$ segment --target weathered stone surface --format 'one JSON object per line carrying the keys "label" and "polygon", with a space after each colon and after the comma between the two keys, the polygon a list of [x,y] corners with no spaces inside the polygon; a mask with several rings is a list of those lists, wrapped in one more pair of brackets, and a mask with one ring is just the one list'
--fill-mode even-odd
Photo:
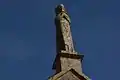
{"label": "weathered stone surface", "polygon": [[80,60],[78,59],[74,59],[62,57],[60,58],[61,62],[61,70],[64,71],[62,70],[67,70],[68,68],[72,68],[76,70],[78,73],[82,73],[82,69]]}
{"label": "weathered stone surface", "polygon": [[65,45],[66,51],[73,52],[74,50],[73,42],[70,29],[70,25],[68,21],[66,19],[62,18],[61,21],[61,26],[63,38]]}
{"label": "weathered stone surface", "polygon": [[50,77],[50,79],[48,80],[90,80],[89,78],[82,73],[82,69],[81,62],[83,58],[83,55],[78,55],[74,48],[74,46],[72,38],[71,31],[70,27],[71,21],[68,14],[67,13],[64,7],[65,6],[61,4],[57,6],[55,10],[56,15],[55,19],[56,31],[56,46],[57,50],[56,48],[57,55],[54,62],[53,69],[57,70],[56,71],[56,74],[54,76]]}
{"label": "weathered stone surface", "polygon": [[70,68],[72,69],[68,68],[67,70],[63,71],[60,72],[50,77],[49,80],[92,80],[90,79],[82,73],[81,74],[77,73],[74,69]]}
{"label": "weathered stone surface", "polygon": [[74,52],[73,40],[72,39],[70,27],[70,19],[68,15],[67,16],[67,12],[66,12],[64,7],[62,6],[58,6],[56,9],[56,11],[59,11],[55,13],[57,13],[56,16],[55,20],[56,28],[56,35],[57,33],[56,40],[57,38],[56,43],[58,45],[56,45],[58,49],[57,48],[57,52],[61,52],[59,51],[63,50],[71,52]]}
{"label": "weathered stone surface", "polygon": [[65,74],[59,78],[57,79],[60,80],[81,80],[71,72],[69,72]]}

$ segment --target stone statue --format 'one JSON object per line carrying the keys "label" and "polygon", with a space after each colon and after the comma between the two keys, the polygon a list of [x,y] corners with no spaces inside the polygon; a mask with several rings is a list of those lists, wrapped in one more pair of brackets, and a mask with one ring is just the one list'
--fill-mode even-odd
{"label": "stone statue", "polygon": [[[66,11],[63,4],[58,5],[55,9],[56,16],[55,21],[55,23],[57,27],[57,29],[61,30],[60,32],[62,32],[60,34],[62,35],[61,39],[63,36],[63,42],[60,42],[60,44],[64,44],[64,49],[62,45],[61,51],[62,50],[69,52],[73,52],[74,50],[73,41],[72,40],[70,28],[70,24],[71,22],[69,16]],[[58,30],[56,31],[59,32]],[[59,42],[58,40],[57,42]]]}

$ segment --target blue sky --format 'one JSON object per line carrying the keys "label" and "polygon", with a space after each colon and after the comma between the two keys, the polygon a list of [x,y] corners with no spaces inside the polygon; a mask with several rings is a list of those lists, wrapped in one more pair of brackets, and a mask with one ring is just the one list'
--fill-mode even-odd
{"label": "blue sky", "polygon": [[120,4],[119,6],[120,1],[114,0],[59,0],[50,0],[52,1],[44,0],[0,0],[0,80],[45,80],[55,72],[50,68],[52,68],[52,64],[56,54],[55,49],[55,34],[54,15],[55,17],[54,10],[55,6],[60,3],[63,3],[67,9],[70,15],[72,23],[71,25],[73,38],[74,38],[76,49],[78,52],[82,52],[85,56],[83,62],[83,69],[84,73],[92,78],[92,80],[118,80],[120,79],[119,75],[120,69],[120,56],[120,20]]}

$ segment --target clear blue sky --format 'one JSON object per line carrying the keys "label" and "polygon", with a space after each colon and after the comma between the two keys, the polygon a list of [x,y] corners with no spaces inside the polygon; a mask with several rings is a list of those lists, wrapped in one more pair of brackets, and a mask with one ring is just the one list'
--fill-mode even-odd
{"label": "clear blue sky", "polygon": [[72,33],[74,40],[76,43],[76,49],[79,53],[81,51],[85,55],[83,63],[83,69],[84,73],[92,78],[92,80],[120,80],[120,45],[120,4],[119,6],[120,1],[114,0],[59,0],[6,0],[0,0],[0,80],[47,80],[47,77],[51,76],[53,73],[52,69],[52,64],[55,57],[56,52],[55,51],[55,36],[54,13],[54,9],[57,4],[62,3],[64,4],[68,11],[71,17],[72,24]]}

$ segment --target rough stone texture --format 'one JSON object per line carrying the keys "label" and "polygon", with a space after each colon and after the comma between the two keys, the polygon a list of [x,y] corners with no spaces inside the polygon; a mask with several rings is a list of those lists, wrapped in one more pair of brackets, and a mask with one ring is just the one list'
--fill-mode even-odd
{"label": "rough stone texture", "polygon": [[80,59],[74,59],[62,57],[60,58],[61,62],[61,70],[63,71],[69,69],[67,68],[71,68],[76,69],[74,70],[81,74],[82,73],[82,69]]}
{"label": "rough stone texture", "polygon": [[[57,54],[54,64],[55,64],[54,67],[55,67],[54,69],[56,70],[56,74],[52,77],[51,76],[50,80],[89,80],[91,79],[87,79],[83,77],[85,75],[81,75],[79,74],[83,74],[82,71],[81,62],[82,58],[80,57],[81,58],[77,58],[80,56],[76,56],[77,54],[77,52],[75,51],[73,42],[71,33],[70,26],[71,22],[69,16],[66,11],[63,5],[61,5],[61,4],[57,6],[55,10],[56,14],[55,20],[56,30],[56,48]],[[70,71],[63,75],[61,75],[69,69],[74,71],[73,72],[71,71]]]}
{"label": "rough stone texture", "polygon": [[63,17],[61,20],[61,27],[62,31],[63,39],[65,43],[65,45],[66,51],[70,52],[70,53],[74,51],[73,41],[72,38],[70,28],[69,22],[65,19]]}
{"label": "rough stone texture", "polygon": [[71,72],[69,72],[59,78],[56,80],[81,80]]}
{"label": "rough stone texture", "polygon": [[70,69],[70,67],[68,70],[62,71],[58,73],[53,76],[50,77],[49,80],[91,80],[91,79],[87,77],[87,76],[82,73],[81,74],[77,73],[74,69]]}
{"label": "rough stone texture", "polygon": [[[58,7],[58,10],[57,9],[57,8],[55,9],[60,12],[55,12],[57,13],[56,16],[55,20],[56,24],[56,28],[57,32],[55,33],[59,34],[59,35],[56,36],[58,41],[55,43],[59,44],[57,46],[57,48],[59,48],[58,50],[62,51],[66,52],[70,54],[76,54],[76,51],[75,53],[72,37],[70,27],[70,19],[66,11],[65,12],[65,8],[64,9],[63,5]],[[58,63],[61,63],[61,71],[64,70],[65,70],[69,67],[73,68],[80,73],[82,72],[81,64],[81,60],[79,59],[73,59],[60,57],[60,59]],[[63,44],[64,48],[60,48],[61,45],[62,46]],[[59,9],[63,11],[61,13],[59,10]],[[63,42],[59,40],[61,40],[62,38]],[[61,35],[63,36],[58,36]],[[60,51],[56,51],[58,52]]]}
{"label": "rough stone texture", "polygon": [[57,48],[58,51],[56,52],[61,52],[59,51],[63,50],[71,52],[74,52],[73,40],[72,39],[70,27],[70,19],[68,15],[67,14],[67,13],[62,6],[60,6],[62,7],[57,9],[64,10],[58,13],[56,12],[57,13],[55,18],[56,30],[56,35],[57,33],[56,37],[57,41],[56,42],[57,45],[56,45],[58,49]]}

